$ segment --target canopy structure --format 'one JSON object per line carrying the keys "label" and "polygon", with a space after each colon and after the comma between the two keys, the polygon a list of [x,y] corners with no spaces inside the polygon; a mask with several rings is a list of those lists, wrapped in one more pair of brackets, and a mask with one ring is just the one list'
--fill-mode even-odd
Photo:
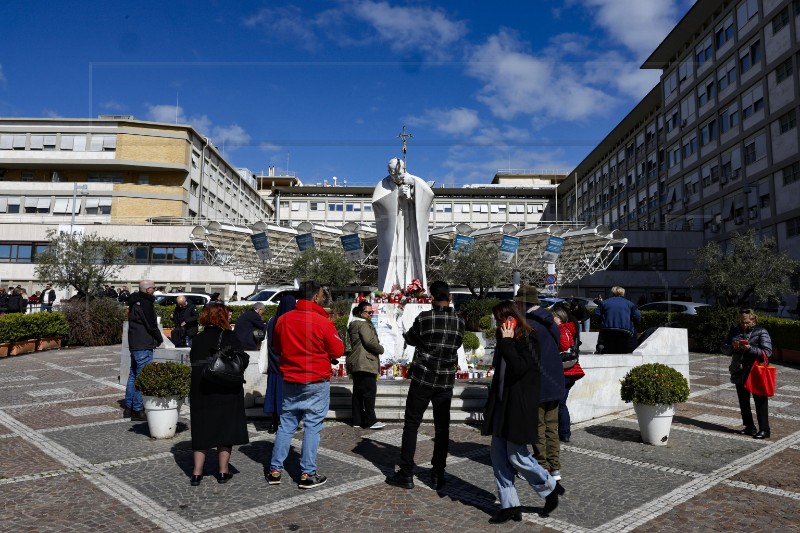
{"label": "canopy structure", "polygon": [[[358,233],[364,249],[364,258],[352,263],[362,283],[373,284],[377,274],[377,235],[374,226],[349,222],[338,228],[304,221],[291,228],[260,221],[248,227],[214,222],[193,228],[191,239],[196,248],[206,251],[206,261],[259,283],[278,284],[291,282],[290,267],[300,252],[296,240],[297,235],[311,233],[315,246],[323,248],[341,248],[341,235]],[[560,222],[520,228],[512,223],[478,228],[463,224],[430,228],[427,258],[427,269],[436,270],[450,257],[452,245],[456,235],[464,235],[474,238],[476,244],[489,243],[499,247],[504,236],[513,236],[519,239],[519,246],[510,263],[511,269],[520,272],[521,279],[526,283],[544,287],[548,269],[544,253],[549,237],[564,238],[563,246],[555,261],[556,288],[599,271],[607,269],[628,241],[619,230],[610,231],[604,226],[588,227],[570,222]],[[251,240],[251,235],[262,232],[267,235],[270,252],[269,259],[259,259]]]}

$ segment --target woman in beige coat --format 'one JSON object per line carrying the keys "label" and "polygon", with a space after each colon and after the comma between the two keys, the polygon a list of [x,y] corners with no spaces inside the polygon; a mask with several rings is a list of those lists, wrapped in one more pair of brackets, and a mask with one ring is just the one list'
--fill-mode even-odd
{"label": "woman in beige coat", "polygon": [[370,302],[362,301],[353,310],[353,318],[348,327],[348,334],[351,346],[351,350],[346,359],[347,369],[353,380],[353,393],[352,404],[353,426],[360,426],[365,429],[381,429],[386,425],[378,421],[375,414],[375,403],[377,391],[377,377],[380,367],[379,355],[384,352],[371,319],[373,312]]}

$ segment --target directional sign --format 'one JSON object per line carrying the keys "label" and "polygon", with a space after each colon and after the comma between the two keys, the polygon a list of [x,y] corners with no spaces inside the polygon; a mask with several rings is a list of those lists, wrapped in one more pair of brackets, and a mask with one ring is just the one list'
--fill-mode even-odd
{"label": "directional sign", "polygon": [[296,235],[296,241],[299,251],[302,252],[308,249],[314,248],[315,244],[314,242],[314,238],[312,233],[307,233],[303,234]]}
{"label": "directional sign", "polygon": [[270,251],[269,246],[268,238],[265,232],[255,234],[251,235],[251,240],[255,249],[256,253],[261,260],[265,261],[270,259],[271,255]]}
{"label": "directional sign", "polygon": [[503,236],[498,254],[498,257],[501,262],[507,263],[511,262],[519,246],[520,239],[516,237],[506,235]]}
{"label": "directional sign", "polygon": [[474,237],[471,237],[463,235],[456,235],[452,244],[451,249],[453,253],[460,251],[468,252],[470,248],[474,245],[475,240]]}
{"label": "directional sign", "polygon": [[546,276],[546,284],[551,285],[555,284],[557,278],[555,274],[550,274]]}
{"label": "directional sign", "polygon": [[364,260],[365,256],[360,239],[359,234],[349,234],[340,236],[343,249],[348,260],[353,261]]}
{"label": "directional sign", "polygon": [[564,239],[559,237],[552,236],[548,238],[548,239],[543,256],[543,260],[546,262],[554,263],[562,248],[564,243]]}

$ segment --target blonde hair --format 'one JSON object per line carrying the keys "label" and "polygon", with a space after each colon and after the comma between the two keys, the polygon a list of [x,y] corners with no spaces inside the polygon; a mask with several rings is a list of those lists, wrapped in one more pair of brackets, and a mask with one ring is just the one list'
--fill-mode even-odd
{"label": "blonde hair", "polygon": [[624,297],[625,293],[625,289],[623,287],[619,286],[616,286],[612,287],[611,292],[614,296]]}
{"label": "blonde hair", "polygon": [[556,317],[562,322],[560,323],[565,323],[569,322],[569,316],[567,312],[564,308],[557,305],[553,307],[551,311],[554,317]]}
{"label": "blonde hair", "polygon": [[744,308],[739,310],[740,318],[748,318],[752,320],[753,324],[756,324],[758,320],[758,317],[754,310],[749,308]]}

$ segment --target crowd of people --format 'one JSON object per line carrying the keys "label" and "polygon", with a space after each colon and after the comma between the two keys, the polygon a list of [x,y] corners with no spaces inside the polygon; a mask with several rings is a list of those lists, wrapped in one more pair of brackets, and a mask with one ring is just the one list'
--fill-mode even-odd
{"label": "crowd of people", "polygon": [[[222,384],[206,381],[202,369],[211,354],[224,345],[245,354],[243,366],[250,362],[244,350],[255,350],[263,339],[268,345],[267,386],[263,411],[272,417],[268,430],[276,438],[264,475],[270,485],[280,484],[293,435],[301,426],[303,430],[298,488],[313,489],[327,483],[327,477],[318,471],[317,453],[330,402],[330,382],[334,368],[347,349],[346,367],[353,380],[352,425],[374,431],[385,427],[375,415],[376,383],[383,348],[372,321],[372,304],[364,300],[354,306],[346,338],[342,340],[324,308],[330,299],[327,291],[314,280],[301,283],[296,296],[284,296],[273,319],[263,321],[264,304],[256,303],[238,318],[233,329],[230,323],[232,311],[222,302],[209,302],[200,312],[179,296],[173,321],[182,328],[180,340],[191,347],[192,376],[190,397],[192,446],[195,459],[190,482],[193,487],[202,483],[208,449],[217,448],[217,482],[226,484],[232,477],[228,467],[233,446],[248,443],[242,383]],[[491,437],[490,454],[501,509],[488,522],[495,524],[523,518],[515,482],[522,478],[543,501],[542,517],[554,512],[566,490],[561,484],[560,446],[571,439],[569,411],[566,404],[570,389],[585,375],[576,353],[587,316],[571,302],[559,303],[551,309],[542,308],[536,287],[523,285],[512,300],[502,301],[491,310],[497,326],[492,379],[481,427],[482,434]],[[442,280],[430,284],[431,309],[421,312],[404,335],[406,344],[415,348],[408,372],[409,381],[397,470],[386,478],[387,484],[404,489],[413,489],[417,436],[424,412],[432,405],[434,421],[434,442],[429,482],[437,491],[444,487],[449,444],[450,408],[465,324],[451,305],[450,287]],[[731,377],[739,397],[745,434],[768,439],[767,397],[755,396],[757,428],[750,409],[750,393],[742,386],[753,361],[762,354],[771,355],[771,339],[751,309],[741,311],[739,324],[730,331],[722,351],[732,356]],[[131,364],[124,414],[134,420],[145,420],[140,394],[132,386],[137,374],[153,358],[153,349],[162,343],[153,305],[154,283],[142,280],[139,291],[129,296],[129,341]],[[624,288],[614,286],[611,298],[600,302],[594,313],[600,320],[601,353],[628,353],[633,348],[640,316],[637,307],[624,298]]]}

